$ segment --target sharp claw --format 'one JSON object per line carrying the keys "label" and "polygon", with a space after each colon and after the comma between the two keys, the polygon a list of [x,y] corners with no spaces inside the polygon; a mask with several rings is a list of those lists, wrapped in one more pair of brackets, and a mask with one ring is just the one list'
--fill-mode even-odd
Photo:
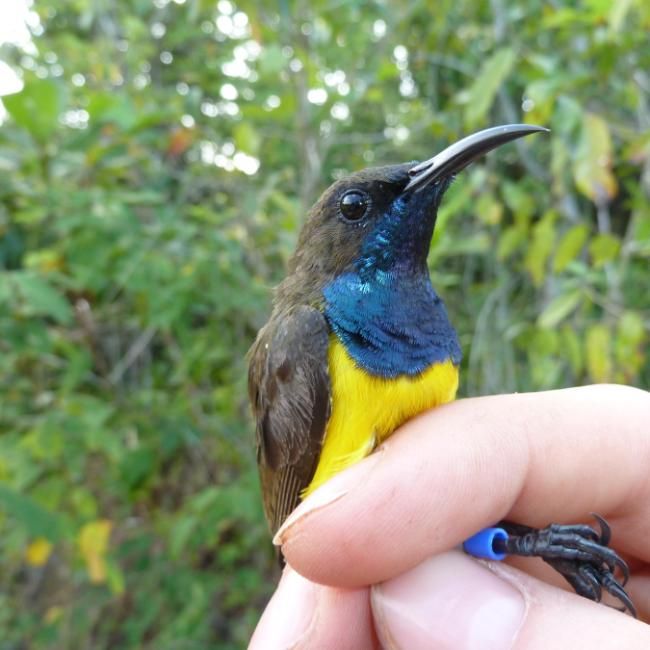
{"label": "sharp claw", "polygon": [[621,584],[624,588],[630,578],[630,568],[625,560],[618,558],[618,563],[617,565],[623,575],[623,580]]}
{"label": "sharp claw", "polygon": [[[606,520],[596,513],[591,513],[591,515],[598,523],[601,531],[599,541],[600,545],[607,546],[611,540],[611,528]],[[630,575],[629,568],[626,562],[621,558],[617,556],[615,563],[615,566],[619,568],[623,576],[622,586],[624,587],[628,582]]]}
{"label": "sharp claw", "polygon": [[627,609],[634,618],[637,618],[637,612],[635,607],[630,598],[621,585],[620,585],[612,579],[612,581],[607,580],[604,586],[607,591],[621,602],[624,607],[621,611],[625,612]]}
{"label": "sharp claw", "polygon": [[[582,578],[584,582],[588,583],[592,591],[592,596],[587,596],[596,602],[601,602],[602,598],[602,587],[597,575],[595,574],[595,570],[588,565],[579,567],[578,570],[579,576]],[[587,595],[583,593],[579,595]]]}
{"label": "sharp claw", "polygon": [[580,578],[583,580],[582,585],[588,583],[592,589],[591,594],[588,594],[586,589],[576,589],[578,594],[589,598],[597,602],[601,602],[603,589],[622,603],[623,608],[615,607],[618,611],[624,612],[629,611],[631,615],[635,618],[637,617],[637,612],[629,596],[626,592],[621,584],[617,582],[612,573],[605,571],[600,571],[594,567],[588,565],[578,568]]}
{"label": "sharp claw", "polygon": [[608,523],[604,518],[599,515],[595,513],[591,513],[591,516],[598,522],[600,529],[600,535],[599,539],[600,543],[604,546],[608,546],[611,539],[611,529]]}

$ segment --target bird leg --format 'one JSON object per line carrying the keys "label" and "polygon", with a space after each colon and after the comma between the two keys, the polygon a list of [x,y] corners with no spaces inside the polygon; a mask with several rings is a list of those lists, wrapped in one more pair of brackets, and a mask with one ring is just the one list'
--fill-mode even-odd
{"label": "bird leg", "polygon": [[[608,547],[611,536],[610,528],[606,521],[598,515],[594,515],[600,527],[600,534],[588,525],[563,525],[553,524],[541,529],[537,529],[510,522],[501,522],[497,525],[506,531],[508,538],[494,539],[494,550],[499,553],[529,557],[540,557],[562,575],[578,594],[596,602],[601,602],[603,590],[621,602],[623,606],[621,611],[628,611],[636,618],[636,610],[624,587],[629,577],[629,569],[626,563],[615,551]],[[616,579],[615,574],[618,569],[622,577],[621,583]]]}

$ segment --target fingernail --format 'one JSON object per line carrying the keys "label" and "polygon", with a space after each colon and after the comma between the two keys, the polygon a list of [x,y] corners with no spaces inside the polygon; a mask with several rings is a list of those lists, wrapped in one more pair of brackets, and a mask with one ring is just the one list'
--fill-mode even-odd
{"label": "fingernail", "polygon": [[290,533],[290,531],[299,520],[302,521],[309,514],[339,499],[347,493],[347,490],[332,490],[327,483],[313,493],[293,511],[278,530],[273,538],[273,544],[277,546],[282,546],[285,542]]}
{"label": "fingernail", "polygon": [[340,499],[356,486],[367,480],[368,473],[383,453],[379,450],[361,461],[356,465],[338,474],[318,488],[303,501],[287,518],[276,533],[273,539],[273,545],[282,546],[293,531],[296,523],[303,521],[305,517],[327,506]]}
{"label": "fingernail", "polygon": [[284,571],[277,589],[266,608],[262,617],[259,622],[247,650],[289,650],[297,645],[307,637],[315,619],[317,601],[318,585],[307,580],[288,566]]}
{"label": "fingernail", "polygon": [[399,577],[376,586],[372,590],[372,603],[382,647],[388,650],[416,650],[434,648],[444,650],[507,650],[512,647],[525,616],[526,606],[523,594],[510,583],[500,578],[483,565],[461,553],[453,551],[430,558],[417,567]]}

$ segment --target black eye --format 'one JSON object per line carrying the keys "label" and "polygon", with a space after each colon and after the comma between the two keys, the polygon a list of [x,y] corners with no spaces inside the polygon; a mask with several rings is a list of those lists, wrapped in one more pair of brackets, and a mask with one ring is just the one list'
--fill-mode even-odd
{"label": "black eye", "polygon": [[347,191],[341,198],[339,206],[340,213],[344,220],[351,222],[356,222],[362,219],[368,211],[370,204],[370,197],[364,192],[357,189]]}

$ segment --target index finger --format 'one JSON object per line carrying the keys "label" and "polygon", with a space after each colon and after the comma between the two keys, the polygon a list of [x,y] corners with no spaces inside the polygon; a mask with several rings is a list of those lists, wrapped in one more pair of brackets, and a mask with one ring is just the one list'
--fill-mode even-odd
{"label": "index finger", "polygon": [[329,585],[354,586],[377,583],[403,573],[429,556],[452,547],[481,528],[506,518],[534,526],[588,520],[590,512],[598,512],[611,521],[616,548],[650,562],[650,483],[648,469],[650,465],[650,394],[637,389],[603,385],[539,393],[504,395],[462,400],[429,412],[408,423],[371,456],[338,475],[311,495],[289,518],[276,537],[291,565],[309,579]]}

